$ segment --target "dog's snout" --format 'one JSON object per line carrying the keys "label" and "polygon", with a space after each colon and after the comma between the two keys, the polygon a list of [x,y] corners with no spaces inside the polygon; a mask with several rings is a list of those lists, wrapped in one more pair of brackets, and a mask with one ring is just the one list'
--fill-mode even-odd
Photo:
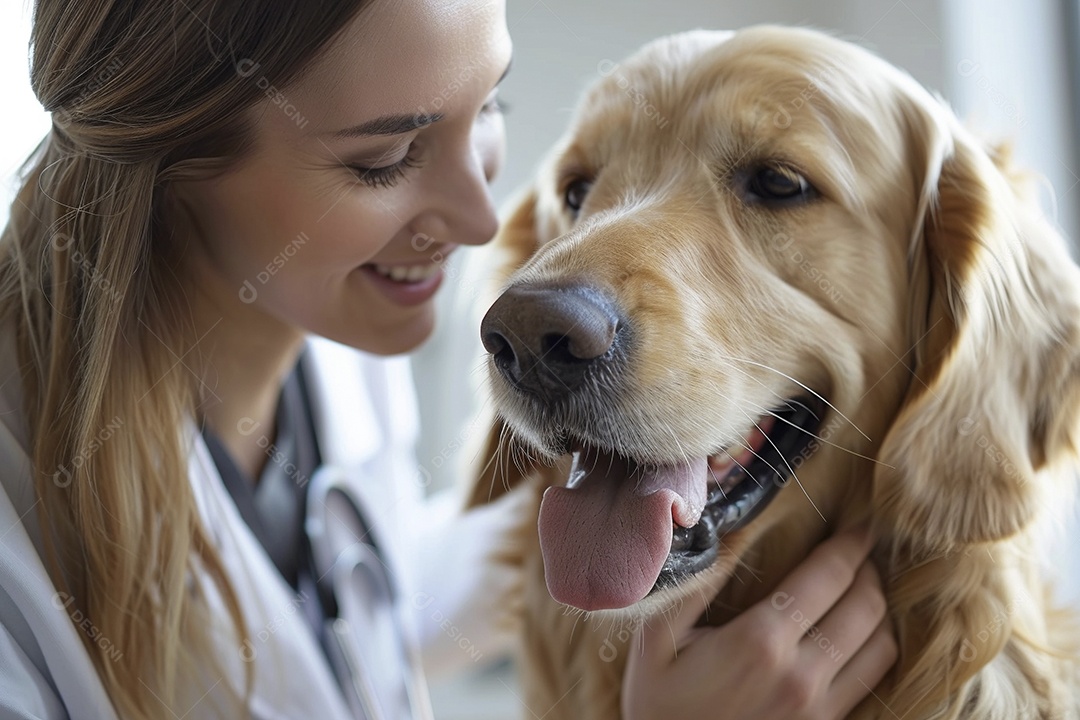
{"label": "dog's snout", "polygon": [[554,395],[576,388],[584,378],[590,365],[603,361],[614,343],[620,324],[614,303],[601,290],[585,285],[523,284],[509,288],[491,307],[481,325],[482,340],[500,372],[514,384],[539,394]]}

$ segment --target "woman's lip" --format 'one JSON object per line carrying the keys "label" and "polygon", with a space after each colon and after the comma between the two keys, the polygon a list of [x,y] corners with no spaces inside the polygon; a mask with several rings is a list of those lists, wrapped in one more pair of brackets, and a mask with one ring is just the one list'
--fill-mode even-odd
{"label": "woman's lip", "polygon": [[429,277],[415,282],[402,282],[393,280],[380,274],[372,266],[376,263],[368,263],[357,268],[364,277],[385,297],[393,303],[402,306],[409,307],[419,305],[431,299],[441,284],[444,274],[442,267]]}

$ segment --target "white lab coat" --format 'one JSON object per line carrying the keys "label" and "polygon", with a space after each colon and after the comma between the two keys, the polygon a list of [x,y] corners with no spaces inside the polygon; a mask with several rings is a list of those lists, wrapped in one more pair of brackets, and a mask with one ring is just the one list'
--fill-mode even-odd
{"label": "white lab coat", "polygon": [[[507,571],[485,562],[485,554],[505,544],[503,536],[522,520],[525,504],[516,499],[460,517],[449,497],[435,504],[423,500],[424,481],[411,452],[419,428],[407,358],[377,358],[323,339],[311,338],[309,371],[317,432],[324,461],[347,469],[369,517],[390,553],[386,560],[413,619],[405,634],[424,648],[424,658],[438,658],[436,670],[495,657],[508,646],[514,632],[508,595],[517,584]],[[48,578],[39,554],[39,534],[26,452],[26,430],[21,420],[14,348],[10,332],[0,336],[0,718],[116,718],[68,612]],[[238,513],[193,422],[188,424],[190,478],[202,516],[238,593],[248,627],[255,639],[252,647],[223,646],[219,654],[238,687],[244,661],[254,662],[255,684],[250,709],[253,718],[337,720],[349,717],[341,692],[299,609],[302,602],[279,574]],[[202,699],[203,687],[173,710],[176,716],[209,717],[215,692]],[[91,617],[82,628],[95,637]],[[224,609],[217,614],[227,626]]]}

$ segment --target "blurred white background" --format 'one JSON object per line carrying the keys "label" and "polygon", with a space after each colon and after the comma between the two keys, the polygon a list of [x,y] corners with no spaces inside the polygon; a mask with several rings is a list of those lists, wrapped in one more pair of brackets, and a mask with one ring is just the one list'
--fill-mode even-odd
{"label": "blurred white background", "polygon": [[[732,0],[642,0],[631,5],[622,0],[509,0],[508,17],[515,48],[513,69],[503,86],[502,97],[508,102],[509,159],[494,189],[501,203],[529,179],[539,159],[560,134],[583,87],[597,76],[597,65],[605,59],[618,60],[656,36],[698,27],[733,28],[762,22],[807,25],[829,30],[874,50],[947,99],[961,116],[990,137],[1014,139],[1020,160],[1046,177],[1045,206],[1069,238],[1080,239],[1080,96],[1080,0],[758,0],[753,4]],[[415,357],[425,430],[419,457],[441,486],[450,482],[469,432],[461,430],[473,410],[477,387],[481,381],[476,313],[465,308],[471,293],[456,297],[452,287],[443,291],[444,317],[438,332]],[[0,8],[0,97],[4,97],[4,142],[0,144],[0,173],[4,181],[0,223],[5,222],[13,172],[47,130],[49,122],[28,87],[27,56],[30,16],[28,0],[7,0]],[[509,688],[509,677],[487,673],[468,680],[466,685],[445,682],[434,689],[440,719],[527,716]],[[1065,596],[1080,601],[1080,540],[1068,538],[1055,558]],[[460,704],[463,686],[468,700]]]}

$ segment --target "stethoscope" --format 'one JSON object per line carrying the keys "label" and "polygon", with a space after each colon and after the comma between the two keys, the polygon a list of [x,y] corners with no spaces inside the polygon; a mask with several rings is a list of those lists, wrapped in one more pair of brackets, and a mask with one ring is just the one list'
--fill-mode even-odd
{"label": "stethoscope", "polygon": [[322,466],[310,478],[307,492],[305,526],[316,589],[323,612],[324,643],[333,670],[337,676],[352,714],[360,720],[380,720],[429,719],[433,717],[421,666],[413,644],[406,641],[401,607],[397,601],[397,589],[381,556],[378,543],[343,470],[332,466]]}

